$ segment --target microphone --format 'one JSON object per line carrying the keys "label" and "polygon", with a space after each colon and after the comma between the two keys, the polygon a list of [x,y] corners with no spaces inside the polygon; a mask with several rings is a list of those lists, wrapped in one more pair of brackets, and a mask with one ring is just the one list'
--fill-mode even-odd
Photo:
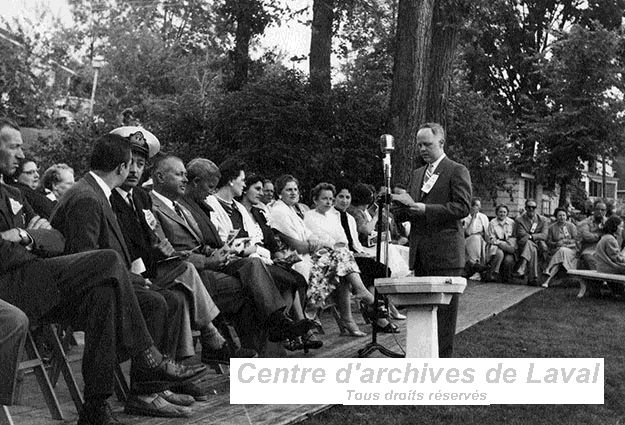
{"label": "microphone", "polygon": [[394,151],[395,149],[394,142],[394,138],[392,135],[388,134],[383,134],[380,138],[380,146],[382,153],[388,154]]}

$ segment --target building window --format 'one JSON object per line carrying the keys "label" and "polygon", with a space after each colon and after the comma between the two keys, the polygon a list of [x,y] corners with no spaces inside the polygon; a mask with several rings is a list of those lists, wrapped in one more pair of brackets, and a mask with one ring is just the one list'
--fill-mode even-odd
{"label": "building window", "polygon": [[601,182],[598,182],[591,180],[589,186],[589,196],[594,197],[602,197],[602,186]]}
{"label": "building window", "polygon": [[534,180],[525,179],[524,182],[524,194],[525,200],[531,199],[534,200],[536,199],[536,184]]}
{"label": "building window", "polygon": [[552,201],[543,199],[541,203],[541,212],[542,214],[547,216],[551,215],[551,202]]}
{"label": "building window", "polygon": [[613,199],[615,198],[616,188],[616,184],[610,183],[606,183],[606,198]]}

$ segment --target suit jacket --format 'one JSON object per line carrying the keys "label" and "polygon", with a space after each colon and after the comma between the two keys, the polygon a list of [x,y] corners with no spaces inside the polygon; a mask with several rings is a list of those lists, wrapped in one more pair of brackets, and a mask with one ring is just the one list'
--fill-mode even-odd
{"label": "suit jacket", "polygon": [[113,249],[120,254],[128,269],[131,264],[131,256],[124,239],[124,236],[109,202],[101,188],[90,174],[86,175],[67,191],[58,205],[51,218],[52,225],[63,233],[66,239],[65,252],[69,254],[100,249]]}
{"label": "suit jacket", "polygon": [[548,229],[549,225],[547,219],[537,214],[534,215],[533,219],[530,219],[526,213],[516,218],[515,223],[515,235],[520,250],[523,248],[529,239],[531,234],[534,241],[546,241],[548,234]]}
{"label": "suit jacket", "polygon": [[427,166],[420,167],[416,171],[413,179],[416,183],[411,193],[412,198],[417,202],[425,203],[425,214],[419,216],[413,211],[401,208],[396,211],[396,218],[401,222],[409,220],[411,224],[409,264],[411,269],[415,267],[417,258],[427,274],[436,270],[460,268],[465,267],[465,241],[462,225],[462,219],[468,215],[470,210],[471,190],[471,182],[469,173],[466,167],[446,157],[441,160],[434,173],[438,178],[428,194],[421,191]]}
{"label": "suit jacket", "polygon": [[[31,250],[19,244],[6,241],[0,238],[0,298],[9,298],[12,303],[20,305],[22,309],[28,312],[31,319],[35,321],[39,314],[43,314],[56,305],[61,301],[59,288],[57,280],[50,282],[43,278],[36,281],[23,282],[23,269],[27,267],[35,267],[40,257],[53,256],[62,253],[64,248],[64,238],[57,230],[41,230],[27,230],[33,241]],[[24,200],[20,191],[12,187],[0,183],[0,232],[16,228],[21,228],[25,229],[29,221],[36,215],[28,203]]]}
{"label": "suit jacket", "polygon": [[[144,190],[140,188],[134,188],[132,192],[132,198],[137,211],[133,209],[117,190],[112,190],[111,201],[111,206],[116,215],[132,260],[139,258],[143,260],[147,270],[146,276],[151,277],[156,277],[157,261],[165,257],[156,247],[162,238],[162,231],[161,237],[157,234],[156,229],[157,220],[154,219],[152,213],[152,202],[148,193]],[[148,218],[154,227],[153,229],[148,222]]]}
{"label": "suit jacket", "polygon": [[[202,228],[189,209],[189,205],[181,200],[178,201],[182,208],[186,208],[187,212],[187,220],[185,220],[159,198],[150,192],[153,208],[153,212],[159,222],[163,232],[176,251],[183,251],[196,250],[189,255],[188,259],[199,271],[205,269],[205,256],[198,253],[206,253],[205,247],[210,245],[209,241],[201,230]],[[216,228],[215,233],[219,238]],[[195,248],[202,246],[199,250]]]}

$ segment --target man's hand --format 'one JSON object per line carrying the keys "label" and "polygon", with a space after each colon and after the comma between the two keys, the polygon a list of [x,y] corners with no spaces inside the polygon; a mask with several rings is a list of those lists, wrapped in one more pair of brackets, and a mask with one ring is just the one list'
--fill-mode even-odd
{"label": "man's hand", "polygon": [[415,204],[410,207],[411,210],[416,212],[418,214],[425,214],[425,204],[423,203],[413,203]]}
{"label": "man's hand", "polygon": [[391,197],[392,201],[394,201],[402,204],[408,207],[413,207],[417,204],[413,199],[408,193],[403,193],[405,194],[392,194]]}
{"label": "man's hand", "polygon": [[0,237],[4,240],[11,242],[18,243],[22,244],[22,239],[19,231],[17,228],[13,228],[0,233]]}
{"label": "man's hand", "polygon": [[36,216],[32,218],[28,224],[27,229],[31,229],[33,230],[40,229],[51,230],[52,228],[50,224],[46,219],[39,216]]}

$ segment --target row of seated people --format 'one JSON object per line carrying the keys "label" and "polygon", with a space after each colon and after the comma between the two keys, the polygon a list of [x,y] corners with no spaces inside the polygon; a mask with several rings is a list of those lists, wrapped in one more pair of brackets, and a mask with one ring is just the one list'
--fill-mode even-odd
{"label": "row of seated people", "polygon": [[[235,258],[229,251],[196,244],[193,250],[178,252],[163,235],[157,212],[151,212],[151,200],[157,197],[134,189],[148,157],[158,149],[158,141],[144,129],[119,128],[95,142],[90,162],[91,171],[64,193],[53,211],[49,221],[36,214],[19,190],[4,183],[14,175],[24,157],[20,129],[14,122],[0,118],[0,258],[0,317],[0,354],[3,380],[0,390],[2,403],[12,403],[14,380],[3,377],[14,377],[25,330],[25,317],[33,324],[49,322],[66,324],[86,333],[82,367],[85,403],[79,414],[79,424],[103,424],[120,423],[113,416],[107,401],[114,389],[114,372],[119,361],[132,359],[130,371],[131,394],[124,408],[129,413],[171,417],[190,416],[191,410],[185,405],[208,398],[207,363],[228,362],[231,357],[254,357],[265,339],[278,342],[300,338],[310,332],[312,321],[294,321],[286,315],[287,305],[265,265],[258,259]],[[154,176],[160,187],[184,193],[187,177],[170,167],[174,159],[170,158],[159,163]],[[243,342],[240,350],[228,344],[215,325],[220,318],[220,311],[229,316]],[[202,362],[185,365],[175,360],[194,354],[191,333],[193,327],[201,332]],[[194,264],[203,265],[200,273]]]}
{"label": "row of seated people", "polygon": [[[372,290],[373,278],[390,274],[386,267],[365,254],[359,242],[355,219],[344,211],[349,207],[349,188],[340,189],[343,210],[334,209],[335,187],[324,182],[313,191],[316,208],[300,216],[298,182],[293,176],[284,176],[276,181],[280,197],[269,212],[261,202],[263,178],[245,175],[244,164],[229,160],[217,167],[212,161],[197,158],[185,166],[177,156],[159,155],[152,167],[152,189],[149,193],[138,186],[147,163],[161,148],[157,138],[142,127],[121,127],[96,141],[90,161],[91,171],[58,198],[48,221],[35,214],[23,193],[2,183],[4,199],[0,200],[5,214],[2,224],[3,267],[0,271],[0,298],[23,310],[33,322],[45,320],[70,324],[86,333],[83,366],[86,402],[78,423],[114,423],[106,400],[112,391],[112,365],[126,356],[110,354],[122,348],[116,338],[129,338],[136,345],[149,338],[155,345],[137,358],[146,357],[147,367],[131,366],[131,396],[126,403],[125,412],[158,416],[188,416],[191,412],[183,405],[206,398],[205,363],[228,362],[231,357],[253,357],[265,347],[266,340],[280,342],[289,350],[321,348],[322,344],[313,333],[314,322],[306,319],[305,310],[323,306],[331,295],[338,306],[341,335],[364,336],[351,314],[350,292],[360,300],[361,313],[379,332],[398,333],[397,325],[377,316]],[[0,124],[4,178],[12,182],[17,169],[29,171],[21,147],[19,127],[6,119]],[[242,343],[240,350],[227,343],[215,325],[224,315],[231,320]],[[191,329],[201,331],[202,363],[185,366],[175,361],[195,355]],[[108,305],[110,320],[107,338],[98,338],[96,318]],[[11,284],[12,277],[24,267],[47,274],[44,283],[23,274]],[[10,249],[16,248],[35,256],[11,266]],[[12,371],[7,376],[14,374],[17,351],[14,343],[3,347]],[[51,281],[63,298],[45,297],[38,286]],[[37,302],[52,304],[44,309],[25,300],[34,288]],[[46,260],[54,270],[40,268],[40,257],[57,256]],[[103,287],[114,292],[95,303]],[[159,371],[158,379],[150,379],[149,366]],[[58,238],[57,246],[50,245],[43,236]],[[238,237],[232,240],[232,230],[238,230]],[[93,380],[106,375],[101,384]],[[106,275],[116,269],[116,278]],[[117,304],[117,311],[105,302]],[[100,355],[110,356],[100,363]],[[97,250],[97,262],[91,252]]]}
{"label": "row of seated people", "polygon": [[[501,204],[496,207],[496,217],[489,222],[485,215],[479,212],[481,206],[479,199],[473,199],[471,214],[464,221],[468,265],[466,269],[476,273],[472,277],[479,278],[483,275],[489,281],[506,282],[515,275],[519,277],[527,274],[528,284],[535,285],[541,272],[545,277],[542,287],[548,287],[560,270],[587,269],[608,272],[606,258],[611,258],[618,264],[618,259],[605,251],[606,243],[599,246],[599,242],[608,235],[615,232],[614,226],[606,227],[606,202],[601,200],[594,201],[592,215],[575,223],[571,221],[567,209],[557,208],[554,212],[555,221],[551,223],[548,218],[536,214],[536,201],[528,200],[525,204],[525,212],[514,220],[508,217],[508,206]],[[622,248],[622,235],[618,231],[618,254]],[[589,290],[591,295],[597,295],[597,287],[591,286]],[[612,272],[619,268],[612,266]],[[621,291],[615,286],[615,291]]]}

